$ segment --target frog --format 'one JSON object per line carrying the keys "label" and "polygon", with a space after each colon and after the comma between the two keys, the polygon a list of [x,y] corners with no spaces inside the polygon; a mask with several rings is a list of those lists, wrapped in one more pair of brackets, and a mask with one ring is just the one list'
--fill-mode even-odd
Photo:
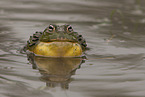
{"label": "frog", "polygon": [[52,57],[79,57],[83,55],[86,50],[87,46],[86,40],[85,40],[81,34],[78,34],[78,32],[74,31],[72,26],[68,24],[49,24],[45,29],[44,31],[37,31],[31,36],[30,37],[25,46],[24,49],[25,52],[28,51],[33,53],[39,56]]}

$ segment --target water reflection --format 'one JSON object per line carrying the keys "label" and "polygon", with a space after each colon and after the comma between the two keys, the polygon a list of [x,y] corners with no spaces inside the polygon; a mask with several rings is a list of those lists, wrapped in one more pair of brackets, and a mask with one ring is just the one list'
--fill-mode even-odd
{"label": "water reflection", "polygon": [[27,54],[27,57],[29,61],[32,65],[33,70],[34,69],[38,69],[41,75],[40,80],[46,82],[46,86],[51,88],[54,87],[59,86],[63,89],[68,89],[69,87],[69,83],[70,83],[72,79],[71,80],[71,76],[75,74],[76,70],[80,68],[81,64],[85,62],[85,59],[81,58],[54,58],[48,57],[36,56],[32,53],[28,53],[30,54]]}

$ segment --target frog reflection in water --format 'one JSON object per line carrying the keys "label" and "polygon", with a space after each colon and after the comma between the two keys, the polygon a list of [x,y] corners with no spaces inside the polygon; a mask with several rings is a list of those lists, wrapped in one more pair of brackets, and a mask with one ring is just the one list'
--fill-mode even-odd
{"label": "frog reflection in water", "polygon": [[28,54],[28,58],[30,63],[32,64],[33,68],[34,69],[38,69],[41,75],[42,75],[40,79],[42,79],[40,80],[46,82],[46,86],[50,88],[57,87],[55,86],[59,86],[63,89],[67,89],[69,88],[69,84],[71,81],[71,76],[75,74],[76,70],[80,68],[81,64],[85,62],[85,59],[81,58],[53,58],[47,57],[35,56],[35,55],[31,53],[32,54]]}
{"label": "frog reflection in water", "polygon": [[32,52],[37,55],[45,56],[50,57],[80,57],[86,49],[87,44],[86,43],[85,39],[80,35],[76,32],[74,32],[71,26],[66,24],[64,25],[59,25],[51,24],[42,32],[37,32],[31,36],[30,35],[30,39],[27,42],[27,44],[24,49],[24,51],[28,51]]}

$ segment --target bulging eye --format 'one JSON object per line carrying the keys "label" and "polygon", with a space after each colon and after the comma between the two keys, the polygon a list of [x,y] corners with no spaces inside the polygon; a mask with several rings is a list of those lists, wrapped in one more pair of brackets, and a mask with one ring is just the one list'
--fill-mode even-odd
{"label": "bulging eye", "polygon": [[53,32],[54,30],[54,26],[53,25],[49,25],[48,30],[50,31],[48,32]]}
{"label": "bulging eye", "polygon": [[69,25],[67,28],[68,33],[69,32],[72,32],[73,30],[72,26]]}

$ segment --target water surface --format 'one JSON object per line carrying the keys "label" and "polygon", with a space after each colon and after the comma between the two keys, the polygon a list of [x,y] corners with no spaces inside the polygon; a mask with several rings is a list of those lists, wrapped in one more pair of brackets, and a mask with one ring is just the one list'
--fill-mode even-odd
{"label": "water surface", "polygon": [[[141,0],[50,0],[1,0],[0,3],[0,96],[3,97],[71,97],[145,97],[145,58],[145,51],[144,47],[145,39],[145,16],[145,6],[144,8],[145,1]],[[76,65],[75,69],[73,68],[75,72],[68,71],[63,74],[70,74],[66,78],[70,79],[66,88],[62,88],[60,84],[55,85],[46,83],[47,79],[42,75],[46,73],[39,70],[31,65],[27,59],[26,54],[20,54],[19,51],[26,43],[30,36],[36,31],[42,31],[51,23],[64,23],[71,24],[76,32],[77,31],[84,36],[87,41],[89,49],[86,53],[88,60],[80,66]],[[56,75],[59,71],[54,69]]]}

